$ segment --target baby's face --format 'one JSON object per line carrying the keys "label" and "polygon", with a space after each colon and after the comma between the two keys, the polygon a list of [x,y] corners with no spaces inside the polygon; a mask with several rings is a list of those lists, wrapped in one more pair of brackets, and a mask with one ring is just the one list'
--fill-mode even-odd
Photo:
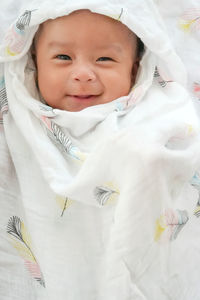
{"label": "baby's face", "polygon": [[134,82],[138,64],[136,55],[137,49],[137,42],[136,38],[126,26],[119,22],[103,15],[92,13],[87,10],[73,12],[73,14],[45,22],[40,29],[35,41],[36,57],[36,62],[38,74],[38,84],[41,95],[49,106],[63,110],[72,111],[79,111],[87,107],[110,102],[115,99],[128,94]]}

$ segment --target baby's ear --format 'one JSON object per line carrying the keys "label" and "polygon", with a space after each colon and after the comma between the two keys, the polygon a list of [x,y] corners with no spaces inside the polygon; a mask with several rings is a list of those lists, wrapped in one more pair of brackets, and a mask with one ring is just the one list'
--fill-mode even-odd
{"label": "baby's ear", "polygon": [[135,82],[136,77],[139,66],[140,59],[138,57],[134,62],[132,67],[131,80],[131,85],[133,86]]}

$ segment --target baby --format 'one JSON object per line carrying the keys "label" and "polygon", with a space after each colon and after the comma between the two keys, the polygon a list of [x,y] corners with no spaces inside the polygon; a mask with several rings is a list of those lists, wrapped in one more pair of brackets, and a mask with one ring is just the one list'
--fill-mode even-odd
{"label": "baby", "polygon": [[101,14],[93,13],[88,10],[80,10],[72,13],[70,15],[47,21],[41,25],[34,41],[35,50],[34,52],[37,69],[37,74],[38,86],[41,94],[46,103],[51,107],[69,111],[79,111],[89,106],[107,103],[122,96],[128,95],[135,81],[139,62],[139,57],[138,40],[135,34],[127,27],[118,21]]}

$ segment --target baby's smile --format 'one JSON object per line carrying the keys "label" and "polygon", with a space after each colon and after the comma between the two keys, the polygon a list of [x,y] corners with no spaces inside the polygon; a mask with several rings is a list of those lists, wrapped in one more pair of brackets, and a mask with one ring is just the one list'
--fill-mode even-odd
{"label": "baby's smile", "polygon": [[91,106],[92,104],[92,102],[95,101],[98,96],[99,95],[68,95],[68,97],[72,98],[73,101],[78,101],[76,102],[80,101],[84,101],[84,102],[86,101],[91,102]]}
{"label": "baby's smile", "polygon": [[75,97],[77,99],[84,99],[82,100],[87,99],[92,99],[90,98],[95,97],[95,95],[73,95],[73,97]]}

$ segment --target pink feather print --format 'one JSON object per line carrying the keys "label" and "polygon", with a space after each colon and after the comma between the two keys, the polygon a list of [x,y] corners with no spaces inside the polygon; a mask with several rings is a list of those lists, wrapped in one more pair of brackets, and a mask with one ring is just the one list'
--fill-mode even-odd
{"label": "pink feather print", "polygon": [[200,28],[200,8],[191,8],[184,12],[184,13],[181,17],[179,21],[180,27],[185,31],[198,31]]}
{"label": "pink feather print", "polygon": [[193,85],[193,91],[196,97],[200,99],[200,83],[198,82],[194,82]]}
{"label": "pink feather print", "polygon": [[156,221],[155,240],[156,241],[166,242],[175,240],[177,237],[179,233],[188,221],[189,219],[187,211],[183,210],[177,210],[179,209],[174,210],[170,209],[166,209]]}

